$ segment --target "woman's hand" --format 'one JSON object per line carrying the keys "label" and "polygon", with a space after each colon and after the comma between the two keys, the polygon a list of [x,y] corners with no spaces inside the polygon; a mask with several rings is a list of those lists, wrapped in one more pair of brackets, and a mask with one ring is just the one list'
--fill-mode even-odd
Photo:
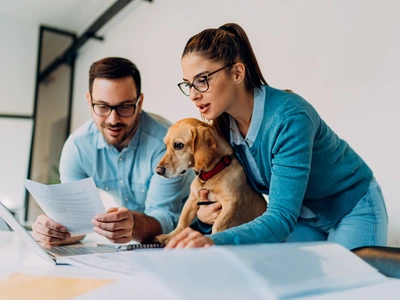
{"label": "woman's hand", "polygon": [[200,221],[204,223],[209,225],[213,225],[215,221],[221,212],[222,205],[219,202],[215,202],[215,203],[207,205],[201,205],[198,210],[197,212],[197,216]]}
{"label": "woman's hand", "polygon": [[[214,202],[216,203],[205,205],[201,205],[198,210],[197,212],[197,216],[200,221],[204,223],[212,226],[219,215],[221,211],[222,206],[220,202]],[[205,189],[203,189],[199,191],[199,197],[201,202],[206,202],[211,201],[208,197],[208,195],[210,191]]]}
{"label": "woman's hand", "polygon": [[210,239],[211,238],[206,237],[199,232],[192,229],[188,227],[181,232],[170,240],[168,243],[165,248],[191,248],[208,247],[216,244]]}

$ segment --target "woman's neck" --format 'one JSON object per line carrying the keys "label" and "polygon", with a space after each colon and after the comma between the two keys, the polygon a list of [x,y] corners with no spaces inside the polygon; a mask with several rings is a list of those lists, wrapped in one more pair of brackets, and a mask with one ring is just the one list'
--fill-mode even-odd
{"label": "woman's neck", "polygon": [[249,129],[252,117],[253,110],[254,104],[254,97],[253,92],[244,91],[244,92],[238,95],[237,100],[237,104],[230,115],[236,120],[239,130],[243,137],[246,137],[247,133]]}

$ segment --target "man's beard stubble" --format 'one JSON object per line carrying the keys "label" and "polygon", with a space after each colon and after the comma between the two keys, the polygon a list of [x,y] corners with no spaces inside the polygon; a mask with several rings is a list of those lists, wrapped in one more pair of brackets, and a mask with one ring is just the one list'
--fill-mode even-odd
{"label": "man's beard stubble", "polygon": [[[102,134],[107,143],[113,146],[117,146],[124,142],[127,137],[126,127],[127,126],[121,123],[113,124],[111,124],[101,123],[102,130]],[[119,135],[116,137],[111,136],[109,132],[108,133],[108,129],[120,129],[124,130],[124,126],[125,127],[125,131],[123,135]]]}
{"label": "man's beard stubble", "polygon": [[[128,139],[132,138],[133,134],[136,130],[138,126],[138,122],[136,122],[132,128],[128,132],[128,127],[127,125],[122,123],[112,124],[101,123],[102,133],[102,134],[104,138],[108,144],[118,148],[118,146],[125,142]],[[123,133],[123,135],[115,137],[111,136],[107,131],[109,129],[122,129]]]}

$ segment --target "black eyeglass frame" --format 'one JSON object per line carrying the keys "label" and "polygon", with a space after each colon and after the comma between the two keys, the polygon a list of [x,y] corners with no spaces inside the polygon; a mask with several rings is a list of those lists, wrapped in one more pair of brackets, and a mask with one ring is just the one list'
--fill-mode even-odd
{"label": "black eyeglass frame", "polygon": [[[190,83],[186,81],[181,82],[177,84],[182,93],[186,96],[190,96],[190,91],[193,86],[197,91],[201,93],[206,92],[209,88],[209,86],[208,77],[222,70],[235,64],[237,63],[235,62],[232,63],[230,63],[214,71],[207,74],[196,76],[192,82],[193,83]],[[207,86],[204,90],[200,90],[193,82],[194,82],[199,78],[203,78],[205,81]],[[188,85],[189,87],[189,94],[186,94],[182,87],[181,86],[184,85]]]}
{"label": "black eyeglass frame", "polygon": [[[136,107],[139,101],[140,97],[141,96],[138,96],[136,102],[133,104],[124,104],[113,106],[107,104],[97,103],[93,103],[93,100],[91,103],[93,111],[96,115],[103,117],[107,117],[110,116],[112,111],[115,110],[118,116],[121,117],[130,117],[134,115],[136,111]],[[101,115],[97,113],[96,112],[95,107],[96,105],[108,107],[110,109],[108,114],[106,115]],[[132,114],[128,115],[121,115],[118,110],[118,108],[123,107],[128,107],[126,106],[132,107],[134,108]]]}

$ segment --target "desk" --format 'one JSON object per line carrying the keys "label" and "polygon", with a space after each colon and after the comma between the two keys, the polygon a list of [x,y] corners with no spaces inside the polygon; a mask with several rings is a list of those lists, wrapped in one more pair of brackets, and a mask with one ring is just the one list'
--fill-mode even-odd
{"label": "desk", "polygon": [[[56,266],[50,264],[26,248],[24,243],[12,232],[0,231],[0,282],[11,274],[19,273],[31,275],[73,278],[79,278],[112,279],[114,282],[101,287],[73,297],[72,299],[108,299],[118,297],[118,300],[125,299],[188,299],[175,292],[162,282],[144,274],[138,274],[134,276],[114,273],[101,272],[97,272],[72,266]],[[400,292],[400,281],[396,280],[388,280],[388,281],[370,286],[331,293],[319,294],[313,296],[301,297],[292,297],[291,299],[315,300],[320,299],[398,299]],[[190,299],[222,299],[219,294],[217,298],[215,293],[210,292],[205,284],[202,288],[202,295],[195,295]],[[224,285],[225,291],[221,291],[226,295],[225,299],[244,299],[242,296],[235,292],[235,286],[228,288],[229,280]],[[84,243],[89,243],[98,242],[100,237],[96,235],[90,235],[85,239]],[[256,297],[248,289],[249,297],[245,299],[269,299],[265,297]],[[179,274],[171,274],[177,278],[169,278],[169,281],[176,279],[175,288],[179,287]],[[211,264],[208,268],[212,271],[213,266]],[[203,265],[207,265],[207,261],[202,261]],[[47,299],[43,294],[40,299]],[[104,242],[104,239],[99,241]]]}
{"label": "desk", "polygon": [[[97,272],[93,272],[93,270],[85,270],[77,267],[65,265],[52,265],[34,253],[30,251],[14,232],[6,231],[0,231],[0,281],[8,276],[12,274],[19,273],[31,275],[72,278],[82,278],[111,279],[116,281],[108,285],[88,292],[73,298],[77,300],[112,299],[118,296],[118,300],[131,299],[160,299],[160,294],[162,299],[178,299],[165,287],[144,276],[133,277],[121,274]],[[88,235],[85,239],[84,244],[91,244],[95,242],[107,243],[107,240],[95,235]],[[40,299],[45,300],[50,299],[42,296]],[[2,294],[0,290],[0,300]]]}

